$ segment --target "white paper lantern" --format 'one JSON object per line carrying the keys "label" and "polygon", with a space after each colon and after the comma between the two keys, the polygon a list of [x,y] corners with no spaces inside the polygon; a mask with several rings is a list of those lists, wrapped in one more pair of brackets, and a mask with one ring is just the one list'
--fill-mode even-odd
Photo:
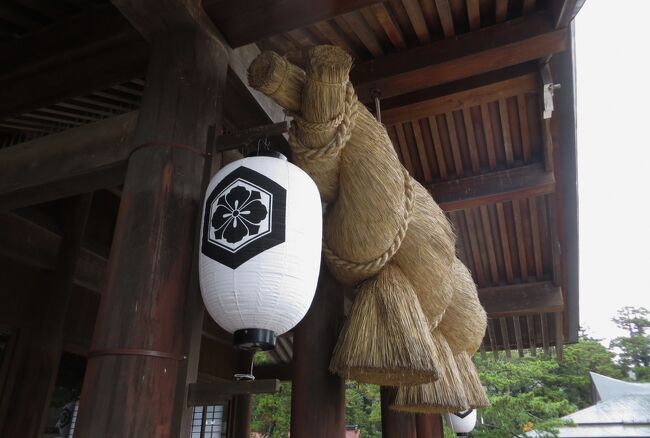
{"label": "white paper lantern", "polygon": [[477,419],[476,409],[471,409],[466,411],[455,413],[449,413],[445,414],[446,420],[450,426],[457,436],[467,436],[475,427]]}
{"label": "white paper lantern", "polygon": [[244,349],[271,349],[275,344],[275,338],[291,329],[304,317],[313,300],[320,267],[322,232],[322,209],[318,188],[306,173],[284,159],[269,157],[252,157],[239,160],[224,167],[213,177],[207,189],[202,216],[200,263],[200,284],[203,300],[210,315],[222,328],[234,334],[235,344]]}

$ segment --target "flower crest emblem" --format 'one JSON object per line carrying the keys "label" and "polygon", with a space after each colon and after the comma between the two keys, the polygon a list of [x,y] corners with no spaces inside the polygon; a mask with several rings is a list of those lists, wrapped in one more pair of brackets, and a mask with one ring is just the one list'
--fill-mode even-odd
{"label": "flower crest emblem", "polygon": [[267,250],[285,242],[286,205],[287,193],[285,188],[262,173],[241,165],[223,176],[210,188],[205,200],[201,238],[201,250],[202,254],[217,262],[234,269]]}
{"label": "flower crest emblem", "polygon": [[240,241],[247,236],[253,236],[258,234],[260,228],[259,224],[268,216],[268,211],[265,205],[260,201],[261,195],[259,191],[253,190],[249,190],[245,187],[241,186],[235,186],[227,193],[218,199],[216,208],[211,219],[215,239],[224,239],[230,243],[235,243]]}

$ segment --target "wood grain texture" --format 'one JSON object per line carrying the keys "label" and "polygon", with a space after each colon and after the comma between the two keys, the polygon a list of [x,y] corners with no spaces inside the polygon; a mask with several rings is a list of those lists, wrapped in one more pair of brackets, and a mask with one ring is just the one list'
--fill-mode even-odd
{"label": "wood grain texture", "polygon": [[350,75],[361,101],[369,101],[370,90],[377,88],[382,90],[382,97],[386,98],[481,74],[522,63],[567,49],[567,30],[553,30],[547,14],[541,13],[525,19],[515,20],[462,35],[456,38],[443,40],[386,56],[356,65]]}
{"label": "wood grain texture", "polygon": [[534,283],[518,284],[503,286],[498,286],[479,289],[479,298],[489,317],[495,318],[518,315],[523,315],[547,312],[559,312],[563,310],[564,306],[561,289],[550,282],[538,282]]}
{"label": "wood grain texture", "polygon": [[332,352],[336,343],[343,320],[344,293],[343,288],[329,273],[326,268],[322,268],[315,297],[308,313],[294,331],[293,379],[291,403],[291,436],[303,437],[318,436],[337,437],[345,435],[345,384],[342,378],[329,372],[328,368]]}
{"label": "wood grain texture", "polygon": [[416,420],[416,415],[412,414],[400,413],[389,408],[394,401],[397,389],[388,387],[381,387],[380,393],[381,395],[381,410],[382,432],[382,437],[389,438],[418,438]]}
{"label": "wood grain texture", "polygon": [[448,211],[469,208],[509,200],[529,197],[553,192],[555,187],[555,180],[553,174],[546,172],[540,164],[518,167],[500,171],[431,184],[428,187],[434,198],[443,209]]}
{"label": "wood grain texture", "polygon": [[126,162],[133,146],[132,136],[139,113],[133,112],[45,137],[41,137],[22,144],[0,150],[0,210],[13,209],[87,192],[99,188],[117,186],[123,181],[126,169]]}
{"label": "wood grain texture", "polygon": [[[185,149],[174,148],[163,145],[137,149],[130,157],[118,217],[106,282],[102,295],[92,346],[93,350],[129,348],[157,351],[183,357],[185,319],[197,317],[185,313],[204,169],[204,156]],[[134,136],[136,145],[161,141],[190,145],[202,152],[206,148],[208,127],[219,118],[227,65],[226,57],[214,41],[196,32],[189,31],[162,36],[154,41],[146,88]],[[177,360],[158,357],[120,355],[101,355],[89,360],[83,387],[76,432],[82,436],[147,436],[153,429],[159,437],[172,437],[172,421],[181,414],[174,411],[177,394],[177,382],[180,365]],[[150,407],[145,410],[137,408],[145,404]]]}
{"label": "wood grain texture", "polygon": [[41,287],[47,290],[47,294],[39,294],[31,304],[30,318],[22,324],[18,342],[18,353],[11,356],[9,376],[21,384],[12,386],[13,391],[2,394],[2,404],[8,407],[0,428],[0,435],[36,438],[43,434],[51,396],[55,386],[64,339],[66,315],[72,296],[72,288],[81,245],[92,200],[92,192],[66,200],[64,204],[64,230],[53,271],[42,275]]}

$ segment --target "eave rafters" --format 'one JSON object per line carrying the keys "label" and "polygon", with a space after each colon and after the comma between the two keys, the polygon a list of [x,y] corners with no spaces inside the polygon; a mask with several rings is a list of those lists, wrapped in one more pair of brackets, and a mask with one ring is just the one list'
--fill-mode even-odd
{"label": "eave rafters", "polygon": [[[486,105],[488,100],[502,102],[515,98],[522,107],[526,93],[539,93],[540,82],[537,62],[569,48],[571,32],[566,27],[583,2],[552,0],[548,11],[527,11],[524,17],[481,28],[476,1],[472,3],[472,25],[469,33],[457,35],[450,15],[446,16],[445,39],[430,39],[416,7],[408,12],[419,24],[417,37],[422,46],[409,49],[399,27],[388,37],[396,41],[401,51],[356,64],[351,76],[361,99],[367,101],[372,88],[381,88],[383,121],[388,125]],[[130,1],[118,2],[129,21],[112,5],[103,6],[7,45],[0,46],[0,59],[9,66],[0,73],[0,88],[7,92],[0,104],[0,118],[19,114],[143,75],[146,68],[149,46],[145,38],[157,27],[166,25],[138,20],[138,12],[128,12]],[[0,210],[7,210],[119,184],[130,152],[130,128],[119,121],[138,116],[129,114],[67,131],[0,151]],[[246,66],[259,51],[251,42],[288,32],[298,36],[308,26],[319,27],[326,20],[370,6],[369,10],[386,11],[386,4],[371,0],[357,0],[350,2],[317,2],[309,7],[302,0],[292,0],[271,6],[270,2],[205,0],[199,21],[211,18],[226,43],[240,49],[228,50],[230,58],[229,79],[245,90],[270,121],[285,119],[278,107],[246,86]],[[529,155],[521,162],[509,155],[508,166],[481,169],[472,162],[472,173],[430,182],[427,186],[444,210],[455,211],[487,206],[513,199],[527,199],[541,195],[552,195],[558,186],[571,183],[556,178],[553,163],[554,144],[552,139],[545,139],[544,164],[532,161]],[[480,292],[491,317],[561,311],[567,300],[566,281],[558,272],[561,236],[553,235],[553,283],[540,282],[485,288]],[[500,312],[492,303],[500,303],[507,297],[528,296],[535,293],[542,302],[529,301],[520,308]],[[97,265],[87,272],[81,272],[84,287],[97,288]],[[192,22],[198,18],[193,9],[197,3],[188,1],[185,18]],[[561,222],[568,213],[560,209],[550,215]],[[527,343],[524,335],[513,328],[509,334]],[[41,266],[48,264],[36,254],[29,257]],[[508,112],[502,111],[499,116],[507,121],[498,128],[508,127]],[[103,129],[107,136],[91,138]],[[65,160],[64,154],[77,157],[74,161]],[[394,18],[388,17],[389,23],[395,27]],[[281,347],[280,354],[291,355]],[[561,320],[554,326],[562,328]]]}

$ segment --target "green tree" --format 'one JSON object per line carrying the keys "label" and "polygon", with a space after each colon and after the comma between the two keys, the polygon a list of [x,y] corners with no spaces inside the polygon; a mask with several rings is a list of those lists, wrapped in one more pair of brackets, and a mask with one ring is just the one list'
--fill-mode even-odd
{"label": "green tree", "polygon": [[559,362],[554,358],[540,354],[536,357],[515,358],[511,360],[487,361],[477,358],[477,365],[491,401],[491,406],[482,410],[484,424],[478,426],[473,436],[478,437],[500,437],[521,436],[529,430],[545,431],[551,436],[562,423],[561,417],[592,404],[590,371],[616,378],[623,378],[624,374],[614,361],[614,354],[596,340],[583,333],[577,344],[564,346],[564,361]]}
{"label": "green tree", "polygon": [[524,436],[527,431],[534,429],[547,432],[551,437],[562,423],[559,418],[576,410],[576,406],[568,401],[561,387],[554,384],[560,367],[556,360],[544,356],[539,356],[535,358],[527,357],[508,360],[486,361],[477,358],[477,363],[481,376],[490,397],[491,405],[480,412],[484,423],[479,424],[473,434],[474,437],[487,438],[515,437]]}
{"label": "green tree", "polygon": [[271,394],[257,394],[253,397],[252,410],[251,431],[262,433],[267,438],[285,438],[289,435],[291,414],[291,384],[287,383],[283,383],[277,393]]}
{"label": "green tree", "polygon": [[380,390],[378,385],[361,384],[350,381],[346,383],[346,423],[352,425],[358,425],[362,432],[362,437],[367,438],[381,438],[381,413]]}
{"label": "green tree", "polygon": [[[251,431],[262,433],[268,438],[287,438],[290,429],[291,407],[291,384],[282,384],[279,392],[272,394],[257,394],[253,398]],[[346,424],[355,424],[361,427],[363,438],[381,438],[381,408],[379,387],[375,385],[359,384],[355,382],[347,382],[346,387]]]}
{"label": "green tree", "polygon": [[576,344],[566,346],[564,350],[564,360],[558,366],[556,384],[561,386],[568,401],[577,406],[578,410],[592,405],[591,390],[592,383],[588,372],[593,372],[619,379],[626,377],[614,360],[615,354],[610,351],[597,340],[583,334]]}
{"label": "green tree", "polygon": [[650,337],[647,332],[650,328],[650,312],[645,308],[636,308],[627,306],[622,308],[617,312],[617,316],[612,319],[620,329],[627,331],[628,335],[615,338],[610,342],[610,348],[618,352],[617,356],[618,362],[625,373],[633,372],[639,381],[650,381]]}

